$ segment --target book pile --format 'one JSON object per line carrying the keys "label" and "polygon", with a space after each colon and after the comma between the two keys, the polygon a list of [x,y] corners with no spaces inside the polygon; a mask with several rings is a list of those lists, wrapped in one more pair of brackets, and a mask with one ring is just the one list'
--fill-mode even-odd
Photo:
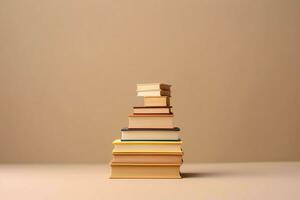
{"label": "book pile", "polygon": [[171,85],[156,83],[152,83],[150,84],[137,84],[137,96],[140,96],[144,97],[144,106],[136,107],[133,108],[133,114],[129,115],[129,122],[128,127],[121,130],[122,134],[121,139],[115,140],[113,143],[114,147],[113,152],[113,158],[111,162],[111,178],[181,178],[180,173],[180,167],[182,163],[182,157],[183,153],[181,147],[182,142],[179,137],[179,131],[181,130],[173,125],[173,113],[171,112],[170,99],[171,92],[170,89]]}

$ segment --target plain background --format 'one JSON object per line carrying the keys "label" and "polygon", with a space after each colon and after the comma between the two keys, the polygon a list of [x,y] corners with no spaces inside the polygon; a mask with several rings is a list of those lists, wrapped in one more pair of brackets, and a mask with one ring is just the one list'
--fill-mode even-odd
{"label": "plain background", "polygon": [[127,125],[127,115],[132,112],[132,106],[142,104],[142,99],[135,96],[136,83],[153,82],[172,83],[172,102],[176,119],[176,125],[182,129],[182,138],[184,142],[185,162],[219,162],[300,160],[300,0],[244,0],[229,0],[183,1],[165,0],[155,1],[65,0],[40,1],[36,0],[1,0],[0,5],[0,156],[0,162],[107,162],[111,159],[112,140],[120,137],[120,129]]}

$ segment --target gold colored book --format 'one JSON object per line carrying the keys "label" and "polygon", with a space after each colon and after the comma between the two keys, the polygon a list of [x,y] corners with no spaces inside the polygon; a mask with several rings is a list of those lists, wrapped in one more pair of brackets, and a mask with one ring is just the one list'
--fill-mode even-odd
{"label": "gold colored book", "polygon": [[180,164],[117,164],[111,163],[111,177],[109,178],[116,179],[148,179],[146,178],[153,179],[176,179],[181,178],[180,173]]}
{"label": "gold colored book", "polygon": [[181,147],[182,141],[122,141],[120,139],[113,141],[114,148],[112,153],[117,152],[182,152]]}

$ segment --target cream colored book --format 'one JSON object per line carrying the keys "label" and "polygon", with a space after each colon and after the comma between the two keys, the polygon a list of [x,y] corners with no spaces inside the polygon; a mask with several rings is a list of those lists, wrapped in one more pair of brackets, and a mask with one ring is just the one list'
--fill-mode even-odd
{"label": "cream colored book", "polygon": [[148,179],[146,178],[153,179],[176,179],[181,178],[180,171],[180,164],[117,164],[111,163],[111,177],[109,178],[116,179]]}
{"label": "cream colored book", "polygon": [[144,97],[144,106],[170,106],[170,98],[166,96],[162,96],[158,97]]}
{"label": "cream colored book", "polygon": [[171,85],[167,84],[159,83],[145,83],[143,84],[137,84],[137,91],[147,91],[151,90],[149,91],[154,90],[170,90]]}
{"label": "cream colored book", "polygon": [[177,127],[170,129],[133,129],[123,128],[121,131],[121,140],[123,141],[130,140],[128,141],[145,140],[174,140],[176,141],[180,139],[179,136],[180,129]]}
{"label": "cream colored book", "polygon": [[128,117],[129,121],[128,128],[159,128],[157,129],[166,128],[174,128],[173,121],[173,116],[172,114],[154,115],[144,115],[138,114],[140,115],[129,115]]}
{"label": "cream colored book", "polygon": [[113,148],[113,153],[118,152],[182,152],[181,147],[182,141],[122,141],[120,139],[113,141],[114,149]]}
{"label": "cream colored book", "polygon": [[171,96],[171,92],[166,90],[149,90],[147,91],[137,91],[137,96],[141,96],[145,97],[150,96]]}

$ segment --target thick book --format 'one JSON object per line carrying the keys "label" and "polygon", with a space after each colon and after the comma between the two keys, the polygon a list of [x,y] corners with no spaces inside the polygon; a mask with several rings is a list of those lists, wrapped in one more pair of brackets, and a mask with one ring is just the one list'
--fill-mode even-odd
{"label": "thick book", "polygon": [[181,178],[180,171],[180,164],[119,164],[111,163],[111,177],[109,177],[113,179],[115,178],[120,179],[124,178],[125,179],[138,179],[140,178],[145,179],[149,178],[150,179],[168,179],[166,178],[172,179],[176,179]]}
{"label": "thick book", "polygon": [[167,90],[149,90],[147,91],[137,91],[137,96],[141,96],[145,97],[150,96],[166,96],[170,97],[171,96],[171,92]]}
{"label": "thick book", "polygon": [[174,153],[162,153],[156,152],[158,153],[113,153],[113,156],[112,163],[129,163],[144,164],[142,163],[148,164],[152,163],[165,164],[182,164],[182,157],[183,153],[182,152]]}
{"label": "thick book", "polygon": [[171,109],[173,107],[169,106],[144,106],[140,107],[133,107],[133,113],[136,114],[172,114]]}
{"label": "thick book", "polygon": [[166,96],[162,96],[158,97],[144,97],[144,106],[170,106],[170,98]]}
{"label": "thick book", "polygon": [[114,141],[113,140],[114,150],[113,148],[113,153],[120,152],[166,152],[182,152],[181,147],[182,141],[122,141],[119,139]]}
{"label": "thick book", "polygon": [[137,84],[137,91],[142,91],[157,90],[170,90],[171,85],[167,84],[159,83],[145,83],[143,84]]}
{"label": "thick book", "polygon": [[129,115],[128,117],[129,121],[128,128],[159,128],[157,129],[166,128],[174,128],[173,121],[173,114],[165,114],[163,115]]}
{"label": "thick book", "polygon": [[177,127],[173,128],[167,129],[145,129],[141,128],[137,129],[133,129],[125,128],[121,129],[121,140],[124,141],[146,140],[161,140],[165,141],[172,140],[176,141],[180,140],[179,135],[179,131],[181,130]]}

